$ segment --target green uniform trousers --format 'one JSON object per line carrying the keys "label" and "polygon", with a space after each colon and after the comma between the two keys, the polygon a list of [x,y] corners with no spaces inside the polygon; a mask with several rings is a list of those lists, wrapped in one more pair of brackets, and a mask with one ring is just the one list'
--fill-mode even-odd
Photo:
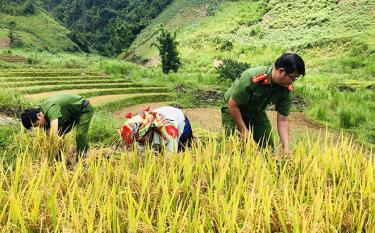
{"label": "green uniform trousers", "polygon": [[88,144],[88,132],[90,123],[93,116],[94,109],[93,108],[91,104],[89,104],[82,112],[82,113],[79,117],[77,122],[76,129],[77,134],[76,137],[77,149],[78,153],[86,153],[89,147]]}
{"label": "green uniform trousers", "polygon": [[89,147],[88,144],[88,132],[90,123],[93,116],[94,110],[94,109],[90,103],[88,106],[83,109],[78,117],[71,123],[62,128],[61,132],[64,134],[70,132],[73,127],[76,127],[76,135],[77,151],[80,155],[86,153]]}
{"label": "green uniform trousers", "polygon": [[[272,127],[267,115],[265,111],[253,111],[250,117],[245,117],[247,116],[242,115],[244,122],[246,126],[250,131],[250,128],[252,133],[254,141],[263,148],[264,148],[268,145],[274,148],[274,143],[272,135]],[[221,109],[222,117],[222,124],[226,132],[226,136],[232,134],[238,128],[230,113],[227,106],[223,106]]]}

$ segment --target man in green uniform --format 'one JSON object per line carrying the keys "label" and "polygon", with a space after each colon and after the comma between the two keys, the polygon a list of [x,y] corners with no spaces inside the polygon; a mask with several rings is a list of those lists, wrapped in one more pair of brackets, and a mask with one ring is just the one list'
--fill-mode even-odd
{"label": "man in green uniform", "polygon": [[300,75],[305,75],[305,67],[303,59],[298,54],[286,53],[276,60],[274,66],[251,68],[243,72],[240,78],[235,81],[225,94],[225,100],[227,104],[221,108],[223,125],[228,133],[232,133],[237,129],[241,138],[246,138],[251,130],[254,139],[260,146],[265,147],[268,143],[273,149],[274,143],[271,134],[271,125],[266,113],[267,105],[274,104],[278,113],[277,116],[277,127],[281,142],[285,152],[289,155],[290,149],[290,132],[288,118],[290,110],[292,98],[291,94],[292,88],[291,84],[298,79]]}
{"label": "man in green uniform", "polygon": [[75,125],[77,133],[76,140],[78,153],[81,154],[86,153],[88,146],[88,136],[87,136],[89,127],[93,114],[93,108],[89,102],[89,101],[78,95],[74,94],[64,94],[66,93],[54,96],[43,101],[38,108],[27,109],[22,113],[21,118],[22,123],[25,128],[29,129],[32,127],[38,127],[46,129],[47,133],[58,137],[68,133]]}

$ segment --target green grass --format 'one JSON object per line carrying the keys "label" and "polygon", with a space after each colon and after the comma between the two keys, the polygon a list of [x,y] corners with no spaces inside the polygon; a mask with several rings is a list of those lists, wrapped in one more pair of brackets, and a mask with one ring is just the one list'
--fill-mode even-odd
{"label": "green grass", "polygon": [[[355,134],[362,142],[374,144],[373,116],[375,115],[373,104],[375,100],[372,94],[375,76],[375,40],[374,42],[375,31],[372,26],[375,21],[373,5],[374,1],[359,0],[337,1],[332,0],[304,1],[272,1],[236,1],[223,3],[212,16],[200,18],[193,22],[186,17],[187,24],[174,27],[179,29],[177,37],[181,59],[183,66],[180,71],[180,75],[191,74],[205,74],[202,79],[216,81],[217,72],[213,65],[215,60],[230,59],[248,63],[252,66],[265,65],[271,65],[283,52],[290,51],[298,52],[305,59],[307,75],[302,82],[297,82],[294,93],[301,96],[308,104],[306,109],[309,116],[316,120],[336,128],[344,128],[348,131]],[[143,59],[158,54],[147,48],[148,33],[158,26],[152,23],[146,31],[135,42],[132,47]],[[192,98],[188,96],[182,98],[182,102],[193,102]],[[168,19],[179,17],[177,11],[171,13]],[[183,82],[195,82],[195,79],[187,77]],[[228,84],[222,83],[223,88],[229,88]],[[232,44],[232,47],[226,48],[225,44]]]}
{"label": "green grass", "polygon": [[30,105],[29,101],[24,98],[18,93],[12,90],[4,88],[2,85],[0,88],[0,112],[6,112],[14,114],[15,113],[19,111],[22,107],[26,107]]}
{"label": "green grass", "polygon": [[16,25],[14,29],[14,32],[17,37],[21,39],[23,45],[22,46],[23,49],[33,51],[49,51],[53,52],[70,51],[76,51],[76,45],[66,36],[69,32],[68,30],[57,22],[49,15],[39,9],[38,8],[35,15],[21,16],[14,16],[6,14],[0,13],[0,30],[3,34],[7,34],[9,29],[9,23],[14,21]]}
{"label": "green grass", "polygon": [[112,101],[112,102],[101,105],[96,108],[99,111],[115,112],[129,106],[145,103],[150,102],[160,102],[174,100],[175,98],[173,94],[155,94],[153,95],[141,96],[130,98],[120,99],[116,101]]}
{"label": "green grass", "polygon": [[85,97],[87,98],[96,96],[122,94],[141,93],[164,93],[170,91],[170,89],[169,88],[161,87],[147,87],[143,88],[135,88],[117,89],[113,89],[97,91],[94,92],[80,93],[80,95]]}
{"label": "green grass", "polygon": [[109,81],[114,80],[116,79],[111,79],[106,76],[58,76],[54,77],[49,76],[45,77],[41,76],[25,77],[9,77],[11,76],[1,77],[0,75],[0,82],[22,82],[41,81],[50,81],[73,80],[71,81],[80,80],[84,80],[88,81],[89,80],[93,81],[94,80],[107,80]]}
{"label": "green grass", "polygon": [[81,79],[78,79],[74,80],[56,80],[42,81],[38,80],[34,81],[10,82],[3,82],[3,85],[11,88],[20,87],[44,86],[47,88],[50,86],[66,85],[81,84],[109,84],[113,83],[122,84],[130,83],[126,80],[122,79],[106,79],[96,80],[98,79],[92,80]]}
{"label": "green grass", "polygon": [[6,71],[0,72],[0,78],[3,77],[47,77],[76,76],[103,76],[103,74],[98,71],[77,70],[47,70],[43,71],[33,70],[28,69],[30,70],[11,70],[13,71],[8,70]]}
{"label": "green grass", "polygon": [[186,26],[196,21],[205,16],[206,8],[205,1],[199,0],[176,0],[166,9],[149,25],[142,32],[136,39],[132,45],[129,49],[130,51],[135,48],[143,55],[146,54],[146,57],[150,57],[158,52],[155,48],[150,48],[151,43],[156,41],[155,37],[160,26],[163,25],[166,29],[171,30],[176,30],[181,27]]}
{"label": "green grass", "polygon": [[359,84],[361,81],[356,81],[354,86],[350,89],[341,90],[340,81],[332,80],[327,84],[327,80],[331,76],[321,75],[317,75],[315,76],[308,76],[296,86],[297,93],[303,96],[308,105],[307,113],[313,118],[334,128],[343,128],[352,133],[356,134],[359,139],[364,143],[374,145],[375,132],[374,124],[372,123],[375,110],[375,95],[373,90],[365,88],[369,82],[365,81],[364,84]]}
{"label": "green grass", "polygon": [[57,91],[61,90],[78,89],[91,89],[106,88],[110,89],[111,88],[117,88],[138,87],[145,87],[149,86],[153,87],[153,85],[149,85],[141,83],[118,83],[120,84],[112,83],[105,83],[103,84],[97,84],[77,85],[66,85],[52,86],[44,87],[38,86],[40,87],[26,88],[20,88],[16,89],[21,93],[28,94],[33,94],[47,92]]}

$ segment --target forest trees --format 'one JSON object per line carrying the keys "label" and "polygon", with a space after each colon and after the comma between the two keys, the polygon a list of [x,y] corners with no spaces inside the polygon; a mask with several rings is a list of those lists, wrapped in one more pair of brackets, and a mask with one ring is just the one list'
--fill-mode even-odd
{"label": "forest trees", "polygon": [[35,0],[18,0],[14,1],[4,0],[0,0],[0,12],[13,15],[31,15],[35,14],[36,11]]}
{"label": "forest trees", "polygon": [[43,6],[62,22],[65,26],[71,30],[70,38],[85,51],[90,50],[106,56],[111,56],[120,54],[122,50],[128,48],[142,29],[144,29],[149,23],[154,18],[172,2],[172,0],[113,0],[109,1],[103,0],[39,0]]}

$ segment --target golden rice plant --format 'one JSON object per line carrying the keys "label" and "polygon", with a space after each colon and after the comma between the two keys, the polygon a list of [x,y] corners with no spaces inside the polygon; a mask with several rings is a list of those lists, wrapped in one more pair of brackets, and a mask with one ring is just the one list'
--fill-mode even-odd
{"label": "golden rice plant", "polygon": [[37,135],[31,139],[25,134],[18,137],[18,145],[4,154],[17,153],[17,158],[12,166],[4,162],[0,164],[0,229],[4,232],[183,232],[375,232],[374,177],[375,160],[372,153],[353,144],[351,140],[344,137],[337,144],[325,139],[325,143],[302,142],[295,146],[293,154],[288,158],[268,150],[261,150],[250,140],[244,142],[233,136],[221,141],[209,137],[197,143],[191,150],[173,156],[157,155],[149,150],[143,155],[139,155],[136,150],[123,151],[100,148],[90,150],[86,159],[82,159],[73,167],[66,166],[66,157],[70,156],[66,147],[61,149],[62,161],[56,161],[48,138],[42,135]]}

